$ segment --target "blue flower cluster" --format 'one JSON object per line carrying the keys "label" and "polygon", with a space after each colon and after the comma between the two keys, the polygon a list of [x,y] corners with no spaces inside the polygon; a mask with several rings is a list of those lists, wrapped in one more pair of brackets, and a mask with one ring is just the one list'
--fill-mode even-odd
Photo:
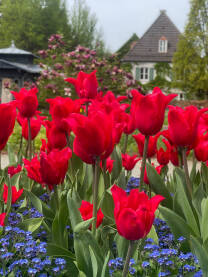
{"label": "blue flower cluster", "polygon": [[13,276],[17,277],[24,276],[36,276],[40,277],[55,276],[63,276],[66,272],[66,263],[65,259],[61,258],[54,258],[48,257],[46,252],[47,242],[47,238],[45,230],[41,226],[38,231],[33,234],[30,232],[22,230],[16,226],[22,221],[22,216],[37,218],[43,216],[33,207],[24,209],[23,213],[18,213],[18,209],[21,205],[23,201],[19,201],[19,204],[15,203],[12,207],[12,211],[9,215],[8,220],[8,225],[5,227],[0,229],[0,276]]}
{"label": "blue flower cluster", "polygon": [[[124,262],[125,261],[121,258],[114,258],[116,259],[111,259],[108,263],[110,276],[111,274],[111,277],[113,273],[119,270],[123,270]],[[134,275],[136,273],[136,269],[132,266],[135,265],[135,262],[133,258],[131,260],[130,258],[130,262],[129,271],[130,275]]]}
{"label": "blue flower cluster", "polygon": [[140,183],[140,178],[134,177],[130,177],[128,183],[127,182],[127,187],[125,191],[128,193],[130,193],[131,189],[138,188]]}
{"label": "blue flower cluster", "polygon": [[[143,241],[140,241],[140,249],[138,253],[138,261],[131,260],[129,272],[131,275],[138,276],[156,276],[160,277],[167,276],[176,276],[180,277],[185,276],[193,272],[193,277],[198,277],[203,276],[199,266],[198,261],[196,257],[193,253],[183,253],[180,249],[185,241],[185,237],[181,237],[175,240],[173,235],[170,231],[170,229],[167,225],[166,222],[160,219],[155,219],[154,225],[158,236],[158,243],[156,244],[152,238],[148,238]],[[116,276],[116,272],[123,270],[124,260],[120,258],[116,258],[108,262],[109,269],[111,276]]]}

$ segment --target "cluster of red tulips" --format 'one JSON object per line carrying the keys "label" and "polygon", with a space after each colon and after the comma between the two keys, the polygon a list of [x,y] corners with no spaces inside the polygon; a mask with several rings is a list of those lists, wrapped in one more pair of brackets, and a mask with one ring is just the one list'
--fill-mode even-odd
{"label": "cluster of red tulips", "polygon": [[[137,155],[131,156],[126,154],[127,138],[137,129],[140,133],[133,136],[137,144],[142,163],[140,179],[140,184],[149,183],[145,169],[146,160],[156,155],[159,166],[157,172],[170,161],[177,166],[181,163],[187,165],[186,155],[193,149],[196,157],[200,161],[208,161],[208,137],[207,133],[208,125],[208,114],[205,113],[208,109],[197,110],[194,106],[183,108],[168,105],[177,94],[164,95],[160,89],[156,87],[151,94],[143,95],[134,89],[130,93],[132,100],[130,105],[127,96],[116,97],[110,90],[104,95],[98,91],[98,84],[95,71],[89,74],[80,71],[76,79],[68,77],[65,81],[73,84],[79,98],[75,100],[68,98],[58,97],[46,100],[50,106],[49,113],[52,120],[48,120],[38,112],[37,87],[27,90],[23,88],[18,92],[12,92],[15,98],[12,102],[0,105],[0,128],[5,131],[0,133],[0,151],[4,148],[13,130],[16,118],[22,129],[22,135],[28,142],[28,156],[23,161],[29,177],[51,191],[56,191],[58,185],[63,183],[68,169],[69,161],[72,156],[72,152],[84,162],[93,166],[94,177],[93,190],[93,204],[83,200],[80,210],[83,220],[94,218],[91,228],[94,235],[102,222],[103,214],[101,210],[97,208],[98,191],[96,173],[98,167],[107,170],[111,173],[114,161],[111,157],[112,152],[121,139],[122,134],[126,135],[122,157],[122,164],[126,171],[131,171],[140,159]],[[134,241],[144,237],[149,233],[153,223],[155,210],[164,197],[159,195],[149,198],[145,192],[141,192],[137,189],[132,189],[129,195],[118,186],[114,185],[111,190],[115,206],[114,215],[118,233],[129,241]],[[42,145],[39,153],[32,153],[31,141],[35,138],[40,130],[42,124],[46,128],[46,140],[42,140]],[[12,187],[12,204],[16,201],[23,191]],[[168,126],[167,130],[162,130],[166,109],[169,109],[168,118]],[[20,164],[17,168],[9,168],[10,177],[21,170]],[[161,137],[165,147],[157,150],[157,141]],[[4,185],[3,200],[7,202],[8,188]],[[187,186],[191,194],[192,192],[187,174]],[[6,214],[2,214],[0,222],[2,226]],[[73,141],[73,147],[70,148],[70,141]]]}

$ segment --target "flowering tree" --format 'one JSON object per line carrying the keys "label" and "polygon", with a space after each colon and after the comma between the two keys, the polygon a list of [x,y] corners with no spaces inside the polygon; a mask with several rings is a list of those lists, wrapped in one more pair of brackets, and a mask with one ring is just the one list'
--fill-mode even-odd
{"label": "flowering tree", "polygon": [[107,57],[103,57],[99,56],[96,50],[91,50],[85,47],[79,46],[73,51],[67,53],[67,45],[63,40],[61,35],[52,35],[49,40],[48,49],[39,51],[39,55],[41,56],[40,64],[43,69],[37,83],[40,89],[41,93],[39,97],[41,106],[43,106],[45,98],[53,98],[57,96],[64,96],[68,95],[75,99],[75,95],[73,86],[63,81],[67,77],[77,77],[77,71],[84,71],[89,73],[95,70],[99,85],[98,91],[105,92],[109,90],[113,91],[116,95],[125,95],[128,89],[133,87],[136,88],[137,84],[133,79],[131,74],[123,69],[116,55],[112,55]]}

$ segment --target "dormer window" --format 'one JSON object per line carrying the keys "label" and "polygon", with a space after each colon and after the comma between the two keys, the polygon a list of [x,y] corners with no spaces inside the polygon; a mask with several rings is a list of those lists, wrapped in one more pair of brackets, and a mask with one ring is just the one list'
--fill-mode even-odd
{"label": "dormer window", "polygon": [[159,53],[167,53],[168,44],[168,40],[167,42],[166,36],[165,38],[164,36],[160,38],[159,43],[159,48],[158,49]]}

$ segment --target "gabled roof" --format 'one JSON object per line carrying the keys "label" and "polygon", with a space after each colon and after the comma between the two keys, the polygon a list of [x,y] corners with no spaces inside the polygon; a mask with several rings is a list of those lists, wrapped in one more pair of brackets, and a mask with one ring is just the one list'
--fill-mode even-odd
{"label": "gabled roof", "polygon": [[[176,50],[177,44],[179,38],[180,32],[174,24],[167,15],[165,11],[161,11],[159,16],[141,38],[129,52],[123,57],[122,61],[129,62],[171,62],[173,55]],[[167,53],[158,53],[158,47],[159,41],[161,37],[165,37],[168,41],[168,48]]]}

